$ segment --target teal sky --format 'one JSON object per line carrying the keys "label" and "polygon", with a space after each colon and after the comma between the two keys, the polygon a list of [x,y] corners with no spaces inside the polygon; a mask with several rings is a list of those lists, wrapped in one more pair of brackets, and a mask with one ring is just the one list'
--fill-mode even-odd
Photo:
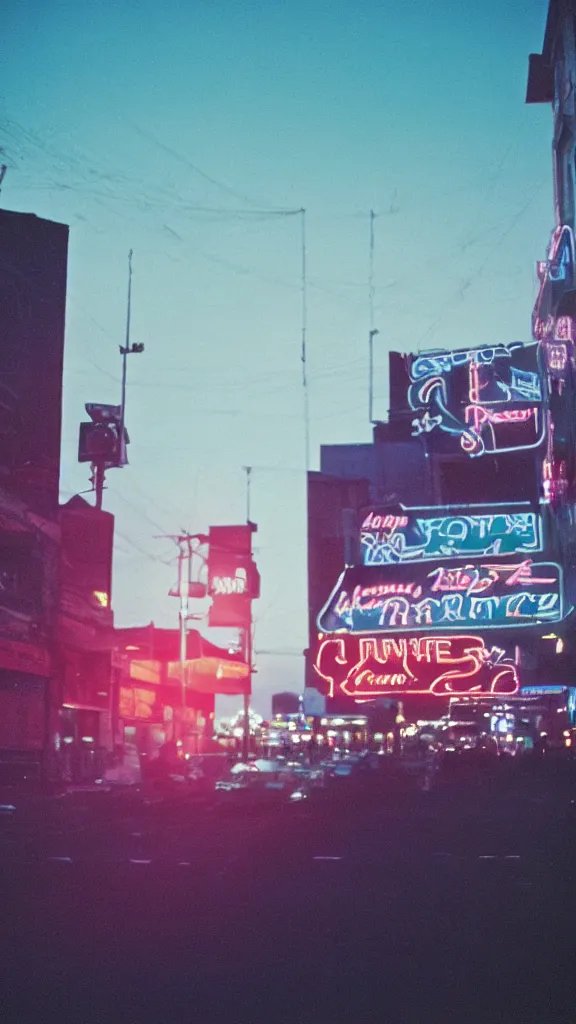
{"label": "teal sky", "polygon": [[541,50],[547,4],[542,0],[430,0],[313,2],[132,2],[8,0],[3,12],[3,63],[0,90],[0,143],[9,169],[2,189],[3,206],[66,222],[71,227],[65,373],[62,488],[64,498],[88,486],[87,468],[76,465],[77,428],[86,401],[119,402],[120,356],[124,333],[127,252],[134,249],[132,340],[145,342],[146,352],[130,359],[127,415],[130,467],[109,473],[105,504],[117,517],[114,600],[117,624],[176,625],[177,603],[166,596],[174,579],[173,548],[154,535],[243,520],[246,505],[242,466],[253,465],[252,516],[259,524],[257,543],[263,591],[256,608],[256,650],[284,653],[259,655],[254,704],[266,712],[272,691],[302,686],[303,660],[295,655],[306,643],[304,436],[300,379],[300,216],[277,212],[306,208],[308,264],[308,364],[310,383],[311,468],[316,468],[319,444],[368,440],[367,373],[369,209],[377,211],[375,240],[376,412],[386,413],[386,351],[528,340],[537,260],[543,258],[553,222],[549,108],[524,106],[528,52]]}

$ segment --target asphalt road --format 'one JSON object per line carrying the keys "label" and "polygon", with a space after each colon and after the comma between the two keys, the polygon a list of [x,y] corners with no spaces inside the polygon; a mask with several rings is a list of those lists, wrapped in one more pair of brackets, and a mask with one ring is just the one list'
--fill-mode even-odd
{"label": "asphalt road", "polygon": [[78,808],[0,822],[0,854],[3,949],[0,1018],[5,1024],[48,1021],[149,1022],[315,1022],[503,1022],[573,1024],[576,1019],[576,959],[574,882],[576,811],[569,792],[550,789],[522,792],[458,785],[427,794],[400,794],[366,803],[354,795],[331,803],[225,816],[206,806],[144,809],[121,815]]}

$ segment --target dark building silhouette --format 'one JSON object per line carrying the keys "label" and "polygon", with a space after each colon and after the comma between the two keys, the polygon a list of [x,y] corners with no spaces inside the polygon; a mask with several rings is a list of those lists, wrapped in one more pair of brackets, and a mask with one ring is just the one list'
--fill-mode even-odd
{"label": "dark building silhouette", "polygon": [[30,215],[0,210],[0,777],[37,776],[42,770],[55,734],[54,709],[58,700],[59,676],[56,640],[59,592],[59,547],[58,498],[60,463],[63,361],[67,268],[68,227]]}
{"label": "dark building silhouette", "polygon": [[31,508],[55,518],[57,513],[60,464],[62,391],[67,271],[68,227],[33,215],[0,210],[0,483],[26,501]]}
{"label": "dark building silhouette", "polygon": [[299,695],[294,692],[287,691],[278,693],[272,695],[272,716],[298,713],[299,708]]}

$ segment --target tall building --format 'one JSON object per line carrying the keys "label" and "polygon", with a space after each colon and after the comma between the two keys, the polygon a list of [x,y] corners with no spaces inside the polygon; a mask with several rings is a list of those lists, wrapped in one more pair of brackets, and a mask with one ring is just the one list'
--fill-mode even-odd
{"label": "tall building", "polygon": [[528,103],[551,103],[553,110],[553,140],[552,144],[554,193],[557,225],[568,225],[574,232],[576,211],[576,112],[575,97],[576,75],[576,0],[550,0],[547,17],[542,52],[529,56],[529,69],[526,98]]}
{"label": "tall building", "polygon": [[114,533],[114,516],[89,504],[77,494],[60,509],[60,583],[57,626],[55,636],[55,665],[53,695],[53,725],[50,743],[58,764],[58,772],[71,782],[101,776],[108,755],[113,747],[112,651],[113,647],[112,568]]}
{"label": "tall building", "polygon": [[32,215],[0,210],[0,484],[10,492],[23,499],[28,507],[53,519],[57,518],[60,464],[63,362],[67,273],[68,227]]}
{"label": "tall building", "polygon": [[58,492],[59,488],[62,387],[67,266],[68,227],[30,215],[0,210],[0,776],[39,775],[44,765],[54,727],[53,712],[58,673],[55,647],[58,610],[59,556]]}

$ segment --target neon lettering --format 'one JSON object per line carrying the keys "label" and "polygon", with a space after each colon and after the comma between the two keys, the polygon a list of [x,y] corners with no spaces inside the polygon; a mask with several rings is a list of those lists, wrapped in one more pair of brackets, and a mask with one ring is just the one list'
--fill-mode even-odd
{"label": "neon lettering", "polygon": [[[371,588],[349,583],[359,577],[362,567],[345,570],[341,580],[318,617],[318,625],[323,633],[347,632],[361,634],[377,631],[405,632],[410,630],[457,629],[483,622],[487,628],[499,628],[536,625],[540,622],[560,621],[564,616],[562,567],[556,563],[536,563],[527,558],[521,562],[503,563],[482,563],[460,567],[440,566],[422,575],[421,581],[415,577],[415,566],[410,569],[411,579],[382,583],[377,579]],[[400,567],[396,572],[406,572],[406,568]]]}
{"label": "neon lettering", "polygon": [[502,344],[483,348],[451,352],[444,352],[432,353],[414,358],[411,364],[410,370],[411,380],[416,381],[431,376],[449,373],[453,367],[461,366],[469,363],[478,362],[490,366],[496,358],[511,359],[513,351],[519,347],[523,347],[522,343],[516,342],[507,346]]}
{"label": "neon lettering", "polygon": [[362,530],[383,530],[393,532],[399,528],[407,526],[409,521],[407,516],[401,515],[379,515],[371,511],[362,524]]}
{"label": "neon lettering", "polygon": [[[441,431],[458,437],[461,449],[473,458],[488,452],[511,451],[536,447],[543,440],[543,422],[536,404],[542,402],[542,384],[538,369],[530,370],[514,363],[516,350],[525,348],[521,342],[456,352],[434,352],[412,357],[409,368],[410,384],[408,391],[408,405],[417,414],[412,423],[413,436]],[[507,436],[505,428],[512,425],[525,426],[514,446],[506,444]],[[453,371],[467,365],[469,369],[467,395]],[[509,403],[519,403],[515,408],[498,408]],[[530,407],[521,408],[520,403],[532,403]],[[531,346],[534,351],[534,362],[536,366],[536,346]]]}
{"label": "neon lettering", "polygon": [[314,667],[323,688],[329,696],[344,694],[352,699],[369,700],[382,695],[402,693],[444,695],[476,692],[513,694],[518,691],[519,683],[515,661],[499,648],[486,649],[483,639],[475,636],[459,635],[448,637],[405,637],[395,646],[377,636],[361,638],[351,636],[332,638],[320,634]]}
{"label": "neon lettering", "polygon": [[369,517],[363,523],[360,535],[363,565],[381,565],[437,559],[445,556],[456,557],[491,555],[505,555],[517,552],[533,552],[541,549],[541,532],[539,516],[531,512],[434,517],[426,518],[416,514],[416,510],[410,510],[410,515],[395,518],[405,520],[383,530],[374,526],[366,527]]}
{"label": "neon lettering", "polygon": [[248,593],[248,583],[246,570],[240,569],[235,577],[213,576],[211,582],[211,593],[213,596],[220,595],[235,595]]}
{"label": "neon lettering", "polygon": [[555,341],[562,342],[570,342],[574,343],[576,340],[576,325],[574,319],[569,316],[560,316],[555,320],[553,337]]}

